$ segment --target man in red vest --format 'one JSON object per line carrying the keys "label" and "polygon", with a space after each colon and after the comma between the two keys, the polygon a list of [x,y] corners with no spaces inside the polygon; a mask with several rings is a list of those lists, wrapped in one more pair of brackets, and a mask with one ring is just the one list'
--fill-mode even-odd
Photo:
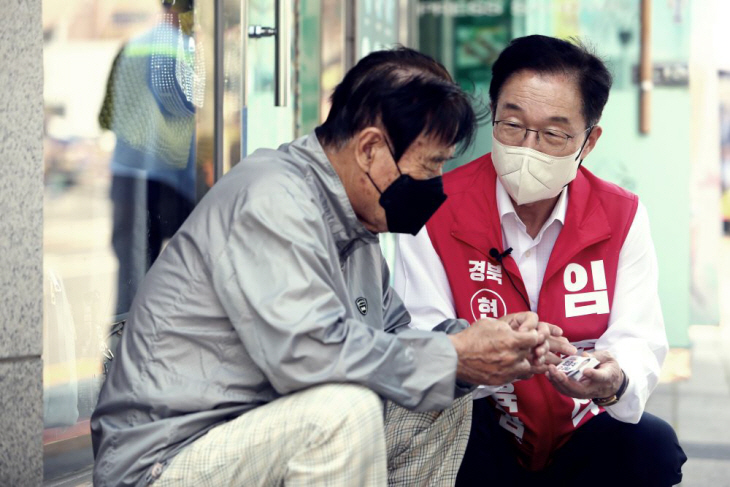
{"label": "man in red vest", "polygon": [[[594,175],[581,165],[603,133],[598,123],[611,86],[611,75],[603,63],[582,46],[544,36],[529,36],[513,40],[493,65],[490,92],[494,151],[443,176],[448,199],[418,235],[400,237],[395,273],[396,288],[414,318],[410,326],[424,328],[448,318],[475,320],[531,309],[552,328],[551,351],[545,373],[497,387],[483,386],[476,390],[470,439],[456,485],[611,485],[664,486],[679,483],[685,456],[670,425],[643,410],[656,383],[668,347],[657,290],[657,264],[646,210],[635,195]],[[556,368],[563,355],[587,354],[601,362],[595,369],[586,369],[581,380],[575,380]]]}

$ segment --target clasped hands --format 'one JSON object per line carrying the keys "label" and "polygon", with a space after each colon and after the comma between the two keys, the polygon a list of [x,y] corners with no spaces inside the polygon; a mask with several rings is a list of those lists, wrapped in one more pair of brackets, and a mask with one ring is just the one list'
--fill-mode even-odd
{"label": "clasped hands", "polygon": [[570,379],[555,367],[561,360],[560,355],[574,355],[578,350],[562,335],[562,331],[558,326],[539,321],[538,316],[531,312],[520,312],[497,319],[482,319],[475,322],[468,329],[450,336],[458,355],[457,378],[473,384],[498,385],[506,384],[518,379],[525,379],[537,374],[545,374],[557,390],[564,395],[581,399],[609,397],[617,391],[622,381],[622,372],[616,360],[606,351],[597,351],[592,355],[601,362],[597,368],[584,371],[584,376],[579,382]]}

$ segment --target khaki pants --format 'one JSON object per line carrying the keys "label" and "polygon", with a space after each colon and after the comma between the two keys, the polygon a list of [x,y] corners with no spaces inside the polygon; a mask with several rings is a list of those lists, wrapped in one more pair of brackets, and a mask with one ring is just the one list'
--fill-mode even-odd
{"label": "khaki pants", "polygon": [[453,486],[467,444],[471,421],[471,394],[460,398],[449,409],[439,412],[415,413],[388,402],[383,415],[383,403],[375,393],[361,386],[341,384],[330,384],[313,388],[284,397],[246,413],[236,419],[212,429],[205,435],[186,447],[174,458],[154,483],[154,487],[189,485],[194,486],[344,486]]}

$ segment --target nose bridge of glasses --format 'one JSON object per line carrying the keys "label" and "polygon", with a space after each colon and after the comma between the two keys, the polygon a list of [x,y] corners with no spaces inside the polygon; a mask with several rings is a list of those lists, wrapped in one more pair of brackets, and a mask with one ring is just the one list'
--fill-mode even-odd
{"label": "nose bridge of glasses", "polygon": [[539,146],[539,145],[541,141],[540,130],[535,129],[531,129],[526,127],[524,128],[523,143],[525,143],[529,148],[530,144],[529,139],[530,132],[534,132],[535,136],[534,137],[534,145],[535,147]]}

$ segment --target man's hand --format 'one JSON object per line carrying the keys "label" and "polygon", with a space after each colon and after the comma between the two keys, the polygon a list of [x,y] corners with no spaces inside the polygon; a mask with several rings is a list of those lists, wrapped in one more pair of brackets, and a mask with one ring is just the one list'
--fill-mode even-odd
{"label": "man's hand", "polygon": [[554,365],[550,365],[547,376],[553,385],[561,394],[578,399],[588,399],[609,397],[616,393],[621,385],[623,378],[622,372],[617,361],[606,351],[595,351],[592,356],[600,361],[600,365],[593,369],[583,369],[583,376],[579,382],[569,378]]}
{"label": "man's hand", "polygon": [[[546,358],[546,365],[558,365],[562,360],[561,356],[568,356],[577,354],[577,349],[563,336],[563,332],[561,328],[552,324],[547,324],[550,331],[550,335],[548,339],[550,348]],[[543,372],[548,371],[546,366]]]}
{"label": "man's hand", "polygon": [[[502,385],[530,375],[531,367],[530,359],[534,358],[536,350],[547,342],[547,334],[539,329],[537,315],[529,312],[510,315],[499,320],[483,319],[475,322],[467,329],[459,333],[449,336],[457,352],[458,359],[457,376],[460,380],[477,385]],[[544,351],[542,357],[548,352]]]}
{"label": "man's hand", "polygon": [[[556,356],[551,353],[553,348],[551,335],[554,333],[558,336],[562,335],[562,331],[559,327],[543,322],[537,322],[535,313],[518,313],[505,316],[499,319],[508,323],[516,331],[525,331],[536,330],[540,336],[540,344],[533,349],[528,359],[531,365],[529,374],[518,378],[523,379],[529,378],[532,375],[545,373],[548,370],[547,365],[551,363],[550,356]],[[563,348],[561,342],[555,341],[558,350]],[[567,344],[567,339],[563,339]]]}

